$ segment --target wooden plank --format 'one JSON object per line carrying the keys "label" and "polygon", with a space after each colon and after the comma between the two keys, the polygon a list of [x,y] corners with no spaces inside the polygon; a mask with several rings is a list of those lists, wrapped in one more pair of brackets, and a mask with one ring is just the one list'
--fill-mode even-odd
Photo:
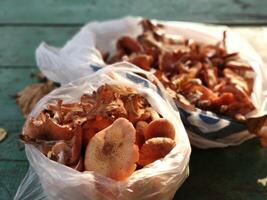
{"label": "wooden plank", "polygon": [[267,159],[265,159],[267,155],[267,149],[261,148],[257,139],[256,139],[247,142],[239,146],[235,147],[220,149],[213,149],[205,150],[193,149],[193,150],[190,162],[190,168],[191,172],[188,179],[177,193],[175,199],[192,200],[205,200],[209,199],[224,200],[235,200],[239,199],[246,200],[263,200],[267,198],[267,188],[257,182],[258,179],[267,178],[267,173],[266,169],[267,165]]}
{"label": "wooden plank", "polygon": [[29,68],[11,69],[13,68],[7,69],[0,68],[0,103],[0,109],[1,113],[0,116],[0,126],[7,125],[7,129],[11,128],[13,130],[17,130],[21,127],[23,120],[22,115],[21,116],[20,111],[16,105],[14,95],[21,90],[27,85],[37,81],[33,78],[31,78],[31,73],[36,72],[36,69]]}
{"label": "wooden plank", "polygon": [[21,156],[24,155],[23,146],[20,142],[18,136],[20,134],[22,126],[25,120],[16,104],[14,96],[18,91],[22,90],[25,86],[36,82],[37,79],[31,78],[31,73],[36,72],[36,69],[26,68],[27,69],[21,68],[23,69],[0,69],[1,78],[0,79],[0,112],[1,110],[0,119],[0,127],[5,129],[8,133],[8,137],[4,141],[0,143],[0,162],[5,161],[9,162],[12,160],[18,161],[25,160],[25,156]]}
{"label": "wooden plank", "polygon": [[[45,41],[49,44],[56,46],[61,46],[73,36],[80,28],[68,27],[0,27],[1,38],[0,49],[0,68],[7,67],[35,67],[35,55],[34,57],[35,50],[42,41]],[[267,64],[267,27],[261,26],[263,27],[232,27],[234,31],[235,31],[246,39],[251,43],[253,47],[257,49],[259,54],[263,57]]]}
{"label": "wooden plank", "polygon": [[14,0],[2,0],[0,3],[0,23],[4,24],[44,24],[62,24],[79,25],[91,20],[101,20],[113,18],[117,18],[128,15],[141,16],[152,18],[167,20],[178,20],[204,22],[236,24],[255,24],[262,23],[266,24],[267,16],[266,11],[267,1],[257,0],[250,1],[248,0],[228,0],[220,1],[200,0],[196,1],[174,0],[165,1],[159,0],[147,1],[137,0],[133,1],[125,0],[124,1],[118,0],[109,1],[101,0],[83,0],[79,1],[63,0],[48,0],[44,1],[26,0],[22,0],[18,1]]}
{"label": "wooden plank", "polygon": [[[27,171],[28,167],[28,163],[26,160],[23,162],[17,162],[13,160],[11,161],[4,161],[0,160],[0,172],[1,176],[0,183],[0,195],[1,200],[8,200],[13,199],[13,198],[16,193],[16,191],[21,181],[24,177]],[[17,151],[14,147],[10,148],[14,151]],[[25,158],[24,154],[23,155]]]}
{"label": "wooden plank", "polygon": [[34,78],[30,78],[30,74],[36,71],[35,69],[27,68],[26,69],[22,68],[6,69],[0,68],[0,127],[6,129],[8,134],[4,141],[0,142],[0,177],[0,199],[7,200],[12,199],[15,194],[18,187],[26,172],[28,168],[28,162],[26,158],[24,150],[24,146],[19,140],[18,135],[20,134],[22,126],[24,122],[24,118],[22,116],[20,111],[16,105],[14,95],[28,84],[36,82]]}
{"label": "wooden plank", "polygon": [[50,27],[0,27],[1,42],[0,43],[0,66],[4,67],[15,66],[20,66],[24,67],[35,66],[35,50],[42,41],[45,41],[56,46],[61,46],[77,32],[80,28]]}
{"label": "wooden plank", "polygon": [[[0,62],[2,66],[0,66],[0,127],[5,128],[8,132],[8,136],[4,141],[0,143],[0,199],[12,199],[16,191],[19,184],[27,170],[28,164],[23,150],[23,146],[18,139],[18,135],[24,122],[23,118],[15,104],[15,100],[12,98],[14,94],[29,84],[35,82],[29,75],[37,69],[28,66],[34,66],[34,49],[43,38],[53,45],[61,45],[75,33],[76,28],[52,27],[17,27],[0,27],[0,34],[5,33],[5,37],[0,45]],[[191,173],[189,178],[177,193],[175,199],[183,199],[187,200],[202,199],[242,199],[246,200],[253,199],[267,199],[266,187],[258,184],[257,180],[267,176],[266,172],[267,162],[265,158],[267,155],[266,149],[262,149],[258,144],[258,140],[254,140],[237,147],[205,151],[196,149],[193,150],[190,167],[191,167]],[[264,56],[266,61],[266,28],[247,28],[235,28],[236,31],[250,40],[259,52]],[[36,38],[30,43],[31,38]],[[7,60],[6,55],[11,55]]]}

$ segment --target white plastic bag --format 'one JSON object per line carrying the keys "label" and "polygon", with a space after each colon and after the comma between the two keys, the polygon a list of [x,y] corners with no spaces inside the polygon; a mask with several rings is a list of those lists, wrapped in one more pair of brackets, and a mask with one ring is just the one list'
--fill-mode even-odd
{"label": "white plastic bag", "polygon": [[[66,166],[50,160],[34,147],[30,145],[26,145],[26,154],[31,166],[32,170],[30,169],[16,194],[15,199],[43,199],[45,195],[49,199],[57,199],[71,200],[75,199],[84,200],[146,200],[171,200],[177,190],[189,174],[188,166],[191,150],[189,140],[178,113],[161,97],[161,93],[159,89],[146,79],[132,72],[137,72],[146,75],[146,72],[137,68],[129,67],[127,63],[120,63],[100,70],[93,74],[82,78],[60,87],[41,99],[29,116],[27,120],[31,117],[36,116],[50,103],[54,102],[58,99],[62,99],[66,102],[73,102],[78,101],[81,95],[86,92],[93,92],[99,87],[104,84],[120,84],[135,88],[141,94],[145,96],[152,107],[165,118],[171,121],[175,127],[176,133],[175,139],[176,145],[170,153],[164,158],[148,165],[141,169],[134,172],[126,181],[118,182],[94,172],[87,171],[82,173]],[[35,171],[38,176],[44,192],[40,192],[40,185],[36,184],[37,189],[33,187],[33,181],[38,183],[38,179],[34,172]],[[53,75],[57,77],[58,73]]]}
{"label": "white plastic bag", "polygon": [[[82,76],[94,72],[94,66],[99,67],[104,67],[105,65],[100,54],[99,49],[103,52],[114,52],[117,39],[124,35],[128,35],[134,37],[141,33],[141,28],[138,23],[142,18],[127,17],[121,19],[102,22],[94,22],[86,24],[62,49],[56,49],[44,43],[39,46],[36,52],[37,63],[41,71],[50,79],[63,84]],[[242,58],[246,59],[253,68],[256,73],[254,89],[252,96],[253,103],[257,108],[257,113],[252,113],[251,116],[261,116],[267,114],[267,70],[260,57],[247,42],[227,28],[222,26],[218,27],[195,23],[158,21],[154,21],[161,23],[165,26],[166,33],[174,37],[178,34],[187,38],[191,38],[198,42],[215,43],[222,40],[223,30],[227,30],[227,37],[226,41],[229,52],[239,52]],[[191,144],[200,148],[225,147],[231,145],[237,145],[251,138],[256,136],[249,133],[245,125],[227,117],[222,118],[211,112],[206,112],[199,109],[195,112],[190,112],[179,108],[181,117],[187,129],[190,138]],[[61,72],[60,76],[56,77],[51,73],[53,70]]]}

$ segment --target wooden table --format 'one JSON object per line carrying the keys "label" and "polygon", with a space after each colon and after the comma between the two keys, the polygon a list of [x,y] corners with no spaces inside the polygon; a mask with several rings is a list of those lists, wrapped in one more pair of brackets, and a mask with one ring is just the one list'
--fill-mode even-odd
{"label": "wooden table", "polygon": [[[55,0],[38,1],[34,0],[1,0],[0,6],[0,126],[8,131],[8,136],[0,145],[0,200],[12,199],[18,187],[28,168],[28,163],[24,151],[23,145],[19,142],[18,138],[24,119],[15,103],[13,96],[27,85],[36,81],[30,75],[37,70],[34,56],[34,52],[39,43],[44,40],[51,44],[61,46],[85,23],[92,20],[101,20],[121,17],[127,15],[137,15],[166,20],[179,20],[204,22],[229,25],[250,41],[267,62],[267,30],[265,26],[267,22],[267,1],[259,0],[228,0],[220,1],[200,0],[195,2],[183,0],[173,0],[165,1],[157,0],[144,2],[140,0],[131,1],[113,0],[111,4],[104,0],[77,1]],[[249,200],[261,200],[267,198],[267,188],[256,181],[267,176],[267,150],[260,147],[258,139],[254,139],[236,147],[206,150],[193,149],[190,165],[191,175],[177,193],[175,199],[192,200],[205,200],[209,199],[224,200],[236,199]]]}

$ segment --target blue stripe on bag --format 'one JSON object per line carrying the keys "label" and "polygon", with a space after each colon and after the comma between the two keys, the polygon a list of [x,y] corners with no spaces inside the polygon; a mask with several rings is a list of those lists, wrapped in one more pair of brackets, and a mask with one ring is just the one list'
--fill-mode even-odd
{"label": "blue stripe on bag", "polygon": [[146,79],[142,77],[140,77],[137,75],[132,74],[128,73],[126,73],[126,77],[135,83],[140,84],[142,84],[144,87],[149,88],[153,87],[154,86],[156,90],[156,91],[163,99],[163,95],[161,90],[159,86],[155,85],[152,85],[151,82]]}
{"label": "blue stripe on bag", "polygon": [[188,112],[183,109],[177,105],[177,107],[180,113],[181,117],[182,120],[187,129],[202,137],[210,140],[214,140],[226,137],[246,130],[246,128],[245,124],[239,122],[231,118],[223,116],[218,116],[213,113],[209,112],[202,111],[198,108],[196,112]]}
{"label": "blue stripe on bag", "polygon": [[126,77],[130,80],[138,84],[142,84],[144,87],[149,88],[149,82],[145,79],[129,73],[126,73]]}
{"label": "blue stripe on bag", "polygon": [[102,68],[103,68],[103,67],[91,64],[89,67],[94,71],[92,72],[95,72]]}

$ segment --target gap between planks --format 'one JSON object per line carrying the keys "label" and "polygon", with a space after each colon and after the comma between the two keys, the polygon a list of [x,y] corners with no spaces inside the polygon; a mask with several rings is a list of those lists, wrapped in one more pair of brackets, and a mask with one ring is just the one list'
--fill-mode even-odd
{"label": "gap between planks", "polygon": [[[5,23],[0,23],[0,27],[49,27],[53,28],[58,27],[80,27],[85,25],[87,23],[39,23],[25,22],[21,23],[11,22],[7,22]],[[263,26],[267,26],[267,22],[251,21],[253,22],[231,22],[227,21],[223,22],[205,21],[201,22],[193,21],[189,21],[183,20],[181,21],[190,22],[201,23],[215,25],[223,25],[233,27],[248,27]],[[98,20],[101,21],[105,21],[103,20]],[[90,22],[89,20],[88,23]]]}

